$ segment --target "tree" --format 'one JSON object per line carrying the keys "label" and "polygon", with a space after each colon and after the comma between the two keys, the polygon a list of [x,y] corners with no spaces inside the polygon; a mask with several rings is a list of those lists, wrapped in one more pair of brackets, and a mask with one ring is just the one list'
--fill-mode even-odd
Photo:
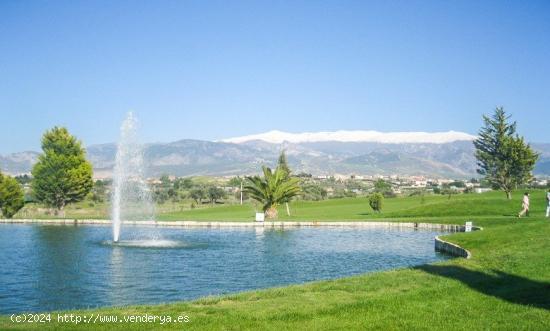
{"label": "tree", "polygon": [[174,182],[174,189],[179,190],[187,190],[193,187],[193,182],[191,178],[177,178]]}
{"label": "tree", "polygon": [[25,174],[23,175],[15,176],[14,178],[22,185],[28,184],[30,183],[32,179],[29,175]]}
{"label": "tree", "polygon": [[505,113],[502,107],[495,109],[494,113],[491,117],[483,115],[484,126],[480,129],[478,138],[474,142],[478,167],[477,172],[485,176],[485,180],[494,188],[503,190],[506,194],[507,198],[511,200],[511,192],[520,185],[527,183],[532,180],[532,172],[539,155],[531,149],[530,145],[526,143],[523,138],[516,134],[516,122],[509,123],[510,116]]}
{"label": "tree", "polygon": [[233,177],[228,181],[227,186],[232,187],[240,187],[241,184],[243,180],[241,177],[237,176],[235,177]]}
{"label": "tree", "polygon": [[171,187],[166,191],[166,192],[168,196],[173,202],[177,202],[179,198],[178,193],[178,191]]}
{"label": "tree", "polygon": [[23,207],[24,203],[24,194],[22,189],[20,185],[17,180],[9,176],[3,175],[0,172],[0,209],[3,216],[7,218],[11,218]]}
{"label": "tree", "polygon": [[276,218],[278,214],[277,207],[279,205],[290,201],[294,197],[300,193],[299,179],[290,177],[287,176],[287,172],[280,167],[277,167],[273,172],[269,167],[262,167],[263,173],[263,178],[259,176],[247,177],[247,182],[244,188],[245,192],[248,193],[251,198],[263,204],[263,210],[265,213],[267,218]]}
{"label": "tree", "polygon": [[301,172],[297,174],[296,177],[305,178],[312,178],[312,174],[304,172]]}
{"label": "tree", "polygon": [[106,195],[106,187],[105,183],[101,180],[98,180],[94,182],[93,187],[91,193],[91,200],[96,203],[100,203],[104,202]]}
{"label": "tree", "polygon": [[291,170],[288,165],[286,154],[284,150],[282,150],[279,156],[278,161],[278,167],[281,168],[285,173],[286,171],[287,176],[291,176]]}
{"label": "tree", "polygon": [[[280,154],[278,160],[278,165],[277,167],[281,169],[286,175],[286,179],[290,178],[291,174],[291,169],[289,168],[286,156],[284,149],[283,149]],[[289,201],[284,201],[286,209],[287,215],[290,216],[290,214]]]}
{"label": "tree", "polygon": [[392,186],[391,183],[387,182],[386,181],[382,179],[378,179],[374,184],[375,191],[379,193],[384,193],[392,190]]}
{"label": "tree", "polygon": [[326,199],[327,195],[327,191],[321,186],[317,184],[311,183],[307,184],[301,185],[301,191],[302,199],[307,200],[312,200],[317,201]]}
{"label": "tree", "polygon": [[210,186],[207,191],[207,195],[211,203],[214,204],[218,201],[217,200],[224,198],[226,194],[224,190],[221,188],[214,186]]}
{"label": "tree", "polygon": [[457,194],[458,194],[458,190],[454,189],[447,185],[448,186],[443,186],[440,192],[443,195],[447,195],[449,201],[451,199],[452,195]]}
{"label": "tree", "polygon": [[153,191],[153,200],[159,204],[164,204],[169,198],[169,194],[168,196],[167,190],[161,189],[157,189]]}
{"label": "tree", "polygon": [[33,179],[32,184],[33,193],[36,200],[48,206],[56,209],[56,213],[61,212],[64,216],[64,208],[67,204],[81,201],[89,193],[93,186],[92,173],[92,167],[85,157],[85,151],[81,146],[81,142],[71,135],[66,128],[55,127],[45,132],[42,139],[42,147],[43,153],[39,156],[38,161],[34,166],[32,170]]}
{"label": "tree", "polygon": [[376,212],[381,212],[383,204],[384,197],[381,193],[377,192],[370,194],[368,198],[370,207]]}
{"label": "tree", "polygon": [[382,179],[378,179],[374,184],[375,192],[380,193],[385,197],[387,198],[391,198],[396,197],[396,193],[393,191],[391,183]]}
{"label": "tree", "polygon": [[190,191],[190,196],[197,204],[201,204],[202,203],[202,199],[204,199],[207,197],[206,194],[205,189],[201,187],[199,187]]}
{"label": "tree", "polygon": [[160,184],[161,188],[165,189],[169,189],[169,188],[173,187],[172,182],[169,177],[169,175],[165,174],[160,177]]}

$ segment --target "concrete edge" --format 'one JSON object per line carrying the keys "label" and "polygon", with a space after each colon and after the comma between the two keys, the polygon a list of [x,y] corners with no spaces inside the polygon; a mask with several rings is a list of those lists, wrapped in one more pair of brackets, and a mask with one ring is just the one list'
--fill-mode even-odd
{"label": "concrete edge", "polygon": [[[465,259],[470,259],[472,255],[470,251],[456,244],[446,241],[442,239],[437,235],[435,238],[435,250],[437,251],[446,253],[453,256],[467,258]],[[473,226],[471,231],[477,231],[484,229],[480,227]]]}
{"label": "concrete edge", "polygon": [[[123,225],[141,225],[171,227],[261,227],[265,228],[280,227],[318,227],[322,226],[343,227],[386,227],[411,228],[437,230],[453,232],[464,232],[464,225],[424,223],[414,222],[387,222],[353,221],[268,221],[264,222],[220,221],[123,221]],[[0,224],[5,223],[12,224],[16,223],[25,224],[72,224],[76,225],[81,224],[96,224],[111,225],[111,220],[91,219],[0,219]]]}

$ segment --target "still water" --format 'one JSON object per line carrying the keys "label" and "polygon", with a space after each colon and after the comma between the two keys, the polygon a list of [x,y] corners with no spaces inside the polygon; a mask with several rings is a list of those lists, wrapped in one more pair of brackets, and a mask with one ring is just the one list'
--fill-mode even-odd
{"label": "still water", "polygon": [[112,231],[108,226],[89,226],[0,224],[0,314],[20,312],[34,312],[94,307],[161,303],[310,281],[348,276],[368,272],[418,265],[448,258],[434,251],[434,237],[440,232],[373,228],[300,228],[280,230],[273,229],[235,228],[230,229],[130,227],[123,228],[122,243],[114,245],[110,242]]}

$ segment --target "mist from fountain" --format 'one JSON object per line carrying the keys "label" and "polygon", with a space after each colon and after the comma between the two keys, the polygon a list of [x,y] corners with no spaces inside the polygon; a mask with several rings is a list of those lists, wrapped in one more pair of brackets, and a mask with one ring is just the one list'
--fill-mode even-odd
{"label": "mist from fountain", "polygon": [[113,242],[119,242],[120,238],[122,222],[124,220],[130,220],[134,221],[147,220],[151,221],[155,219],[154,206],[152,199],[151,192],[148,186],[144,175],[143,152],[143,145],[140,144],[138,138],[138,121],[130,111],[122,124],[120,130],[120,136],[117,148],[115,165],[113,175],[112,196],[111,194],[112,211],[111,215],[113,232]]}

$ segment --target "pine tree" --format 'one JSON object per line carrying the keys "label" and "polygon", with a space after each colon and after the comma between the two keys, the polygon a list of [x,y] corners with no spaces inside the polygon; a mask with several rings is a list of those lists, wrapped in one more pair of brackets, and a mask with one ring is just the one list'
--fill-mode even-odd
{"label": "pine tree", "polygon": [[287,174],[287,178],[291,176],[291,170],[288,165],[286,154],[284,150],[282,150],[279,156],[278,161],[278,167],[282,169]]}
{"label": "pine tree", "polygon": [[478,161],[478,173],[485,176],[485,178],[494,188],[503,190],[506,194],[508,199],[511,199],[511,192],[520,185],[527,183],[532,180],[532,172],[539,155],[531,149],[530,145],[526,143],[523,138],[516,133],[516,122],[509,123],[510,116],[507,115],[502,107],[495,109],[494,113],[491,117],[483,115],[484,125],[480,130],[478,138],[473,142],[476,149],[475,155]]}
{"label": "pine tree", "polygon": [[[288,180],[291,176],[291,170],[288,164],[285,151],[284,148],[279,155],[277,168],[280,169],[286,174],[284,178]],[[286,210],[287,216],[291,216],[290,215],[289,201],[284,201]]]}
{"label": "pine tree", "polygon": [[70,134],[66,128],[53,127],[55,128],[45,132],[42,139],[42,146],[43,154],[39,156],[38,161],[32,169],[33,180],[32,185],[33,192],[35,199],[49,207],[54,207],[58,213],[60,210],[63,216],[64,207],[68,204],[80,201],[89,193],[93,186],[92,173],[92,167],[85,157],[85,152],[80,143],[75,137]]}

